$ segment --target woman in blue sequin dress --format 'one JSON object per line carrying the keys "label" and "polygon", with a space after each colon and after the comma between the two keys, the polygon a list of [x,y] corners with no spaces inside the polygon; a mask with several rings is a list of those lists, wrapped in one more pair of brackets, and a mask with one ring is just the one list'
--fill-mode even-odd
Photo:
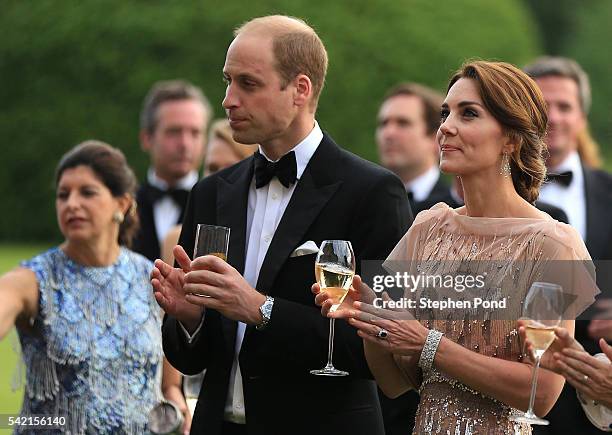
{"label": "woman in blue sequin dress", "polygon": [[49,417],[52,423],[56,423],[53,433],[137,434],[146,433],[149,410],[161,400],[162,351],[160,330],[161,314],[153,297],[149,279],[152,264],[145,258],[126,248],[137,225],[133,195],[137,183],[121,152],[101,142],[88,141],[78,146],[63,157],[56,172],[56,208],[59,227],[66,240],[60,245],[22,263],[20,267],[0,277],[0,338],[4,337],[14,324],[17,328],[26,370],[26,385],[21,415],[25,424],[16,427],[16,433],[36,433],[42,428],[30,426],[29,416],[37,415]]}

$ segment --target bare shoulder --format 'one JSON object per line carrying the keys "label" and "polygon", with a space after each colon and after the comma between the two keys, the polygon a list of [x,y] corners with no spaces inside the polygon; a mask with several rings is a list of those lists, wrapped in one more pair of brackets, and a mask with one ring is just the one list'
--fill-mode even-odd
{"label": "bare shoulder", "polygon": [[19,267],[12,270],[0,277],[0,294],[2,299],[9,304],[22,308],[20,314],[29,317],[36,317],[39,297],[38,290],[38,282],[35,273],[27,268]]}
{"label": "bare shoulder", "polygon": [[0,291],[3,291],[7,288],[11,288],[15,290],[19,290],[20,292],[37,291],[38,289],[38,282],[35,273],[30,269],[23,267],[17,267],[0,277]]}

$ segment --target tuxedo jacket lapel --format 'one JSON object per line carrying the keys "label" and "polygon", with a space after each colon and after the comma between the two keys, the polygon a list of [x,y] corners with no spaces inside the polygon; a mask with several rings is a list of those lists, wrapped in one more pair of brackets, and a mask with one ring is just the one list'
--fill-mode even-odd
{"label": "tuxedo jacket lapel", "polygon": [[[230,228],[230,238],[227,261],[243,275],[245,263],[246,231],[249,187],[253,176],[253,159],[252,157],[244,163],[245,170],[235,172],[228,178],[219,178],[217,186],[217,225],[225,226]],[[233,354],[236,337],[237,322],[221,316],[227,351]]]}
{"label": "tuxedo jacket lapel", "polygon": [[334,179],[329,175],[333,173],[333,167],[338,161],[334,158],[339,148],[325,135],[322,141],[299,180],[294,192],[275,233],[261,267],[256,289],[265,294],[270,294],[275,279],[287,259],[303,238],[312,223],[339,187],[342,182]]}
{"label": "tuxedo jacket lapel", "polygon": [[228,252],[228,262],[242,274],[244,272],[245,260],[247,215],[248,205],[248,196],[250,184],[253,176],[253,158],[250,158],[246,163],[245,170],[232,174],[234,177],[223,178],[219,178],[217,186],[217,224],[223,226],[230,227],[230,240]]}

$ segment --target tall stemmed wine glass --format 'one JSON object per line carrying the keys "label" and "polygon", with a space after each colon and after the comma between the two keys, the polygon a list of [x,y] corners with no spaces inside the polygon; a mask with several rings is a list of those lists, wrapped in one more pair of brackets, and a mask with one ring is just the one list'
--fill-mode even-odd
{"label": "tall stemmed wine glass", "polygon": [[[321,287],[321,291],[325,291],[333,301],[331,312],[335,311],[343,301],[347,294],[351,286],[356,267],[354,253],[350,241],[338,240],[326,240],[322,242],[315,263],[315,273],[317,281]],[[334,335],[335,319],[331,318],[329,323],[328,356],[327,364],[323,369],[317,370],[311,370],[311,374],[315,375],[330,376],[346,376],[350,373],[335,368],[332,363]]]}
{"label": "tall stemmed wine glass", "polygon": [[533,410],[536,393],[538,370],[542,356],[554,340],[555,336],[554,329],[560,324],[564,310],[564,296],[560,285],[543,282],[534,282],[531,286],[523,305],[523,318],[529,319],[526,328],[526,338],[532,343],[535,359],[532,374],[532,381],[529,408],[525,414],[516,415],[511,418],[515,421],[535,425],[548,425],[549,421],[536,416]]}

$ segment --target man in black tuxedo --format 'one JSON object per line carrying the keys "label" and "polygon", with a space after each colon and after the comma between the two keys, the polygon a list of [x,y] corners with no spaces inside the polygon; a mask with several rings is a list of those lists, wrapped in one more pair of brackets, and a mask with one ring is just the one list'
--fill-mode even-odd
{"label": "man in black tuxedo", "polygon": [[[395,175],[338,147],[318,126],[314,116],[327,69],[327,53],[316,32],[300,20],[283,16],[256,17],[239,28],[228,50],[223,73],[228,86],[223,104],[229,117],[235,141],[260,144],[260,153],[198,182],[191,193],[179,245],[173,250],[180,269],[158,261],[151,276],[156,298],[167,314],[163,326],[164,350],[169,361],[184,373],[192,374],[207,368],[192,426],[192,433],[268,435],[293,434],[350,434],[382,435],[383,429],[376,387],[364,357],[361,338],[344,321],[336,324],[334,365],[351,373],[346,377],[311,376],[308,371],[322,367],[327,359],[328,320],[322,317],[311,292],[316,246],[326,239],[351,240],[357,259],[384,259],[408,228],[412,218],[403,185]],[[195,228],[198,223],[222,225],[232,228],[227,263],[214,256],[202,256],[191,262],[186,253],[193,249]],[[188,293],[204,294],[211,297],[193,296]]]}
{"label": "man in black tuxedo", "polygon": [[[574,226],[582,236],[593,260],[612,260],[612,175],[591,167],[597,146],[589,135],[587,117],[591,101],[591,96],[588,76],[576,62],[570,59],[558,57],[542,57],[525,67],[525,71],[534,79],[541,89],[548,106],[549,130],[546,138],[549,154],[548,162],[549,182],[543,186],[540,197],[564,210],[568,216],[570,225]],[[600,433],[588,420],[580,406],[574,390],[567,382],[560,398],[548,417],[551,423],[547,428],[537,428],[537,433],[545,434],[568,433]],[[591,353],[599,352],[596,342],[600,337],[612,340],[612,320],[608,319],[592,322],[583,319],[576,322],[575,338]],[[607,297],[605,286],[602,279],[604,270],[597,270],[597,280],[603,297]],[[594,313],[598,303],[588,313]]]}
{"label": "man in black tuxedo", "polygon": [[388,90],[379,109],[377,122],[376,141],[381,164],[396,174],[404,183],[414,215],[428,207],[424,205],[451,201],[448,184],[443,179],[438,168],[439,152],[435,138],[440,122],[440,110],[443,100],[443,96],[431,88],[415,83],[401,83]]}
{"label": "man in black tuxedo", "polygon": [[141,114],[141,126],[140,139],[142,149],[150,154],[151,164],[146,179],[138,191],[136,197],[141,227],[133,242],[133,249],[152,260],[160,257],[160,246],[169,230],[181,221],[189,192],[199,178],[197,172],[204,154],[206,131],[212,112],[208,101],[200,89],[184,80],[160,81],[153,86],[145,98]]}

